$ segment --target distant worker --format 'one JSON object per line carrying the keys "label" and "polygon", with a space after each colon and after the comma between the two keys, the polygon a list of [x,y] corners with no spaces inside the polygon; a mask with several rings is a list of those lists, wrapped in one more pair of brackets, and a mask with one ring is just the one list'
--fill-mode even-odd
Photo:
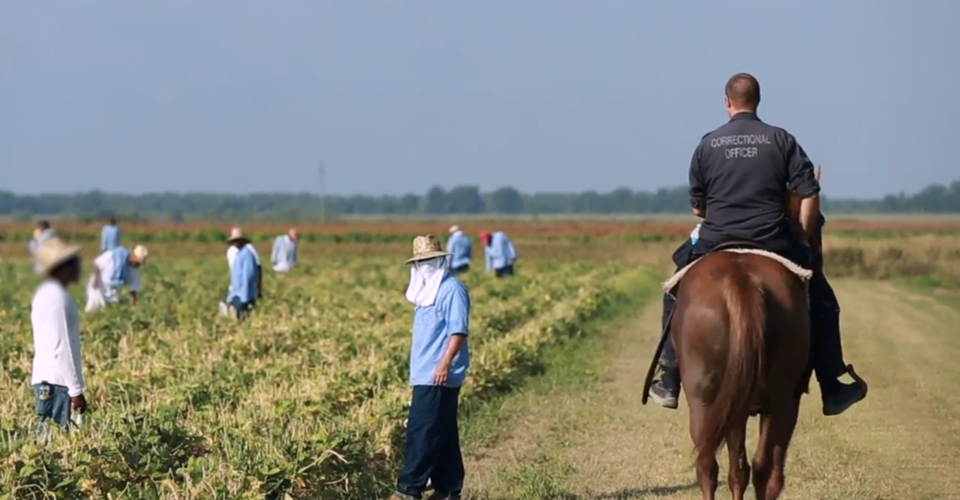
{"label": "distant worker", "polygon": [[[243,234],[239,227],[232,227],[228,241],[233,241],[239,238],[246,243],[241,247],[249,249],[253,256],[255,261],[257,272],[257,276],[258,298],[262,298],[262,268],[259,255],[255,248]],[[226,257],[228,262],[228,266],[232,269],[234,260],[240,248],[231,243],[226,252]]]}
{"label": "distant worker", "polygon": [[39,431],[42,438],[46,437],[48,419],[65,429],[71,425],[71,413],[84,414],[87,406],[84,396],[84,381],[82,373],[81,348],[79,333],[79,315],[76,303],[68,291],[69,286],[79,281],[81,270],[80,247],[66,245],[59,239],[51,238],[38,247],[36,257],[44,281],[35,292],[31,306],[31,318],[34,348],[31,378],[35,399],[35,411],[41,422]]}
{"label": "distant worker", "polygon": [[101,233],[101,241],[100,246],[101,250],[106,251],[120,246],[120,231],[115,218],[111,217],[108,224],[103,227]]}
{"label": "distant worker", "polygon": [[147,248],[141,245],[136,245],[132,251],[120,246],[104,252],[94,260],[94,268],[87,285],[87,304],[84,311],[89,312],[98,310],[109,304],[119,304],[119,289],[125,286],[129,289],[130,298],[129,302],[131,306],[136,306],[142,286],[140,268],[146,261],[148,254]]}
{"label": "distant worker", "polygon": [[512,242],[506,234],[501,231],[496,231],[491,234],[484,232],[480,234],[480,239],[485,246],[486,270],[488,272],[494,271],[496,278],[514,275],[514,263],[516,259],[516,251]]}
{"label": "distant worker", "polygon": [[458,398],[470,364],[468,341],[471,304],[468,291],[462,282],[448,273],[447,255],[436,236],[427,235],[414,238],[411,258],[406,261],[411,267],[409,284],[405,294],[406,299],[414,305],[409,374],[408,382],[413,392],[405,432],[405,451],[401,468],[391,500],[419,500],[430,482],[434,490],[429,499],[460,499],[465,475],[458,426]]}
{"label": "distant worker", "polygon": [[[29,252],[35,257],[39,246],[44,242],[57,236],[51,227],[49,221],[45,220],[40,220],[37,227],[34,231],[33,236],[28,245]],[[35,260],[34,265],[35,272],[38,274],[42,274],[39,263],[38,264]]]}
{"label": "distant worker", "polygon": [[230,269],[230,284],[225,303],[231,307],[238,320],[244,320],[249,316],[249,311],[255,304],[259,296],[260,276],[260,267],[248,241],[241,231],[235,228],[229,240],[230,247],[236,249]]}
{"label": "distant worker", "polygon": [[286,235],[280,235],[275,240],[271,256],[271,262],[275,272],[285,272],[297,266],[297,249],[298,233],[295,228],[291,228]]}
{"label": "distant worker", "polygon": [[472,244],[470,240],[460,229],[456,224],[449,229],[450,235],[447,244],[447,251],[450,255],[450,273],[454,275],[460,274],[469,270],[470,264],[472,257]]}

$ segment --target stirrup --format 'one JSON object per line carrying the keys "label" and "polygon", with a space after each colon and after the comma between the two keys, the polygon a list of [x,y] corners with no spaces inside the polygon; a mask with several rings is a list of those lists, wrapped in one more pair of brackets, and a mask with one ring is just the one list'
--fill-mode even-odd
{"label": "stirrup", "polygon": [[860,377],[855,371],[851,363],[846,366],[847,373],[853,378],[855,383],[863,389],[864,398],[868,391],[868,385],[865,380]]}

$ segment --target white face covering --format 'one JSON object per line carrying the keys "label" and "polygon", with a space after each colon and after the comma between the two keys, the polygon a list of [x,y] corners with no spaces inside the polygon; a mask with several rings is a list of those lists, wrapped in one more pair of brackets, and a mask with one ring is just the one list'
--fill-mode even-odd
{"label": "white face covering", "polygon": [[407,300],[412,303],[419,306],[429,306],[433,305],[438,294],[440,285],[448,270],[447,259],[443,257],[433,259],[414,263],[411,266],[411,275],[409,284],[405,295]]}

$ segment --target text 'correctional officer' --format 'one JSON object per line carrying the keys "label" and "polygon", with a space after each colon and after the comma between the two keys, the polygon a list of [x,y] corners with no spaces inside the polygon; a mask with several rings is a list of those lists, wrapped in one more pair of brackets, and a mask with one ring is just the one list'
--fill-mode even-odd
{"label": "text 'correctional officer'", "polygon": [[771,144],[769,137],[764,134],[745,134],[743,135],[730,135],[717,137],[710,139],[710,144],[711,148],[724,148],[724,154],[727,159],[744,158],[752,158],[758,156],[758,146],[767,145]]}

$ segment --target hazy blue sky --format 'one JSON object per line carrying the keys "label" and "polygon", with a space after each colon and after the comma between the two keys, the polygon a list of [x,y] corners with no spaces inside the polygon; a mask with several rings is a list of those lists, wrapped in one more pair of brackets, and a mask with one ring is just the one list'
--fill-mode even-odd
{"label": "hazy blue sky", "polygon": [[686,184],[690,156],[701,135],[724,122],[723,84],[730,75],[743,70],[757,75],[762,87],[761,117],[794,133],[811,156],[824,165],[824,189],[829,195],[866,197],[960,179],[960,164],[951,153],[960,141],[960,0],[651,1],[639,0],[138,0],[0,0],[0,189],[26,193],[102,189],[108,191],[314,191],[317,160],[325,160],[330,193],[422,193],[431,185],[477,184],[486,191],[508,183],[525,191],[643,189]]}

